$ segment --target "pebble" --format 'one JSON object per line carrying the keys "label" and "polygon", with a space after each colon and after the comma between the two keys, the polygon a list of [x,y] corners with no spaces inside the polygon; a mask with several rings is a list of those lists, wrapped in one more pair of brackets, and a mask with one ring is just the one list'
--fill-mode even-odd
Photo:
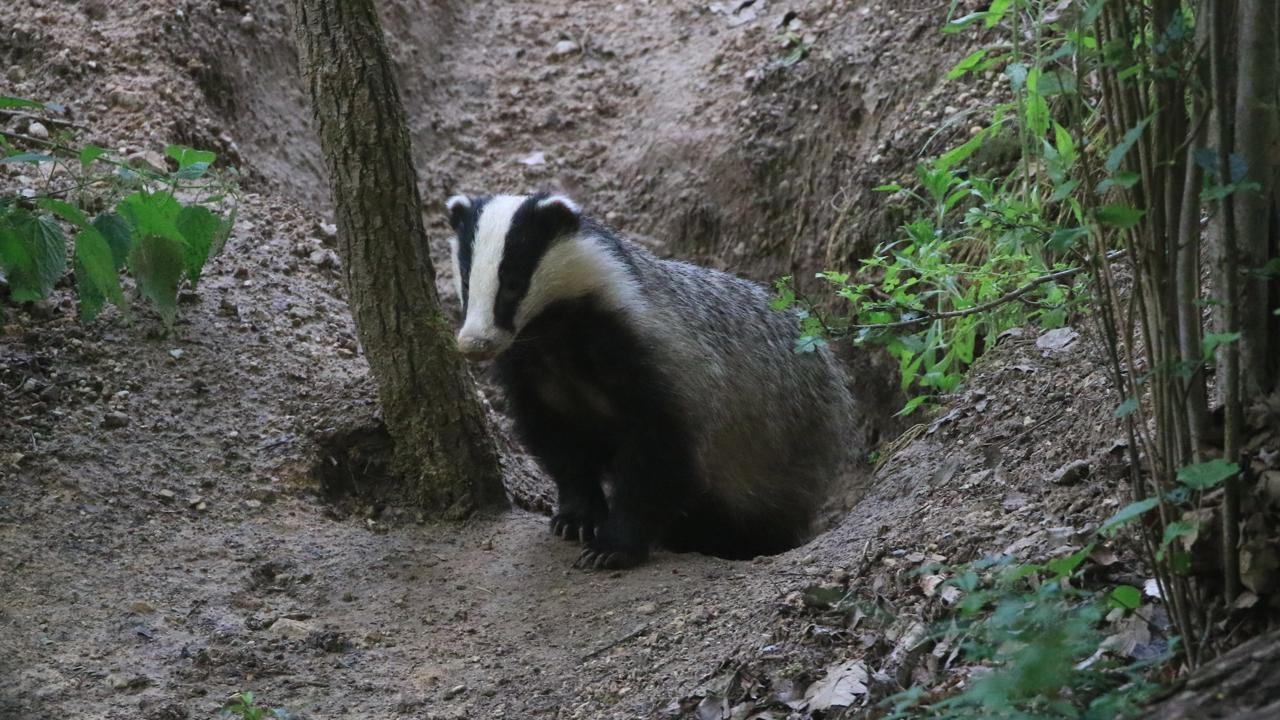
{"label": "pebble", "polygon": [[50,135],[48,130],[45,125],[37,121],[32,121],[28,126],[28,133],[31,137],[42,140],[48,140]]}
{"label": "pebble", "polygon": [[466,685],[456,685],[445,692],[443,696],[445,700],[451,699],[461,694],[466,691]]}
{"label": "pebble", "polygon": [[138,600],[134,602],[129,606],[131,611],[140,614],[152,614],[156,612],[156,609],[150,604],[145,601]]}
{"label": "pebble", "polygon": [[185,352],[181,349],[171,349],[168,353],[170,357],[174,360],[180,360],[183,356]]}
{"label": "pebble", "polygon": [[312,264],[320,268],[333,268],[339,266],[338,257],[334,251],[321,249],[310,252],[309,259]]}
{"label": "pebble", "polygon": [[161,489],[154,494],[159,498],[164,501],[169,502],[173,501],[176,497],[174,492],[170,490],[166,489]]}
{"label": "pebble", "polygon": [[558,58],[567,56],[577,52],[581,49],[578,44],[569,40],[561,40],[555,45],[552,56]]}
{"label": "pebble", "polygon": [[129,416],[125,413],[116,411],[105,414],[102,421],[102,427],[109,429],[113,429],[124,428],[129,424],[130,420]]}
{"label": "pebble", "polygon": [[307,622],[285,618],[279,618],[269,628],[270,633],[275,636],[286,639],[297,639],[304,638],[310,634],[312,630],[312,626]]}
{"label": "pebble", "polygon": [[1050,478],[1050,482],[1056,485],[1074,485],[1084,478],[1089,474],[1090,468],[1088,461],[1084,460],[1075,460],[1059,468]]}

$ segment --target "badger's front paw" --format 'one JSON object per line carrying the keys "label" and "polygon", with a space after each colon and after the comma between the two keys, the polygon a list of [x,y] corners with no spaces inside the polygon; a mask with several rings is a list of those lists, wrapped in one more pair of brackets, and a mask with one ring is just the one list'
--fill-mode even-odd
{"label": "badger's front paw", "polygon": [[601,536],[590,541],[573,566],[582,569],[625,569],[634,567],[644,562],[648,556],[647,548],[640,546],[624,546],[609,540],[605,537]]}
{"label": "badger's front paw", "polygon": [[552,533],[567,540],[587,543],[595,539],[596,535],[597,520],[590,513],[563,508],[551,517],[550,526]]}

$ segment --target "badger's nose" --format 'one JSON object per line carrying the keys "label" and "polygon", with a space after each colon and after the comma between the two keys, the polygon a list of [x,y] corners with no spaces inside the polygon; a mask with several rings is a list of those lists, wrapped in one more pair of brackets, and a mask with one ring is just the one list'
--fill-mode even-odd
{"label": "badger's nose", "polygon": [[479,362],[493,359],[497,353],[499,346],[497,341],[489,338],[479,337],[459,337],[458,342],[458,347],[461,354],[470,362]]}

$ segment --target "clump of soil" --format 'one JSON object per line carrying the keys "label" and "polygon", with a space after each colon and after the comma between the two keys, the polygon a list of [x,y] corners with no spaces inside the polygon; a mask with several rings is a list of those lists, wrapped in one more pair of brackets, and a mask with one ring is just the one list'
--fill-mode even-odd
{"label": "clump of soil", "polygon": [[[82,327],[65,288],[45,305],[8,308],[0,341],[0,645],[0,717],[207,718],[231,692],[247,690],[299,717],[648,717],[686,713],[748,675],[775,689],[857,652],[890,680],[875,687],[881,698],[901,681],[946,682],[919,654],[899,649],[941,605],[906,572],[927,561],[960,562],[1004,549],[1026,557],[1065,551],[1116,501],[1115,400],[1087,338],[1050,351],[1028,336],[1008,338],[978,365],[970,383],[844,502],[853,507],[828,534],[794,552],[746,563],[667,553],[628,573],[583,573],[569,568],[579,550],[546,532],[550,486],[505,434],[501,435],[517,510],[455,524],[424,524],[412,508],[362,494],[388,467],[367,368],[354,338],[324,209],[324,185],[280,1],[185,0],[67,3],[34,1],[0,6],[0,52],[11,94],[66,102],[89,141],[133,153],[178,141],[208,147],[244,169],[247,193],[234,235],[166,337],[145,310],[131,323],[114,314]],[[424,197],[434,203],[457,191],[566,190],[597,214],[660,251],[692,256],[764,281],[850,264],[896,222],[867,187],[909,174],[919,148],[935,131],[962,132],[964,111],[941,106],[941,75],[973,39],[935,35],[943,19],[933,2],[557,3],[529,0],[502,5],[397,0],[380,4],[411,117]],[[851,644],[848,628],[827,628],[802,610],[805,589],[828,583],[877,596],[893,621]],[[851,377],[871,432],[895,438],[893,379],[874,355],[862,354]],[[445,255],[443,213],[427,206],[441,296],[457,309]],[[1083,459],[1090,470],[1070,484],[1047,484],[1059,467]],[[784,27],[809,47],[805,59],[785,65]],[[495,425],[505,428],[500,394],[485,388]],[[0,176],[6,189],[27,181],[11,172]]]}

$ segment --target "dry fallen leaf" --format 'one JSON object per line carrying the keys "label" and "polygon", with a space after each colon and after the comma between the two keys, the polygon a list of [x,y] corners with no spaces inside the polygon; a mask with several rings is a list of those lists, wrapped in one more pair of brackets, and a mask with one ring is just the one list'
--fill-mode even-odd
{"label": "dry fallen leaf", "polygon": [[852,660],[829,667],[824,678],[812,684],[805,693],[805,707],[809,710],[826,710],[833,707],[847,707],[866,695],[868,691],[866,684],[868,675],[864,662],[860,660]]}

